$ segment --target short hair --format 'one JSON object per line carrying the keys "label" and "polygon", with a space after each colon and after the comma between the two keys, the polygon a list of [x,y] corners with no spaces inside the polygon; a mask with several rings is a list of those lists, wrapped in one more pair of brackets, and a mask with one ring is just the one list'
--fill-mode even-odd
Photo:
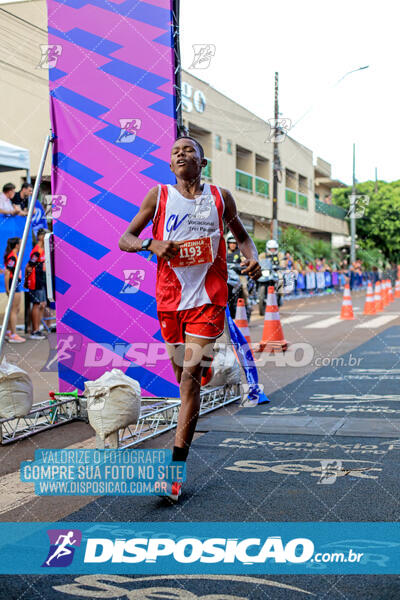
{"label": "short hair", "polygon": [[202,159],[204,159],[204,150],[202,146],[198,140],[188,135],[181,135],[174,141],[177,141],[181,139],[189,139],[195,143],[198,148],[201,158]]}
{"label": "short hair", "polygon": [[25,182],[24,182],[21,187],[21,191],[23,189],[25,189],[32,187],[33,189],[33,185],[31,183]]}
{"label": "short hair", "polygon": [[2,189],[3,193],[5,193],[15,189],[15,185],[11,183],[8,183],[4,185]]}

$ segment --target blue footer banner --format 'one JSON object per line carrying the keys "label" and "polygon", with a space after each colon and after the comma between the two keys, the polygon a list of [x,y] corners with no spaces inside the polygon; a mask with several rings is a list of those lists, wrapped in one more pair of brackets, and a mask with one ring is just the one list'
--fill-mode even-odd
{"label": "blue footer banner", "polygon": [[340,574],[400,574],[400,524],[384,522],[294,522],[173,522],[168,523],[152,522],[129,523],[83,522],[27,523],[0,523],[0,574],[59,574],[63,573],[84,574],[90,573],[147,574]]}

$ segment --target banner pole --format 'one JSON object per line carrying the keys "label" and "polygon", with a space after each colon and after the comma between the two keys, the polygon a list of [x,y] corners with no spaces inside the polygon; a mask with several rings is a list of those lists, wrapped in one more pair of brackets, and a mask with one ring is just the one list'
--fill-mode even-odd
{"label": "banner pole", "polygon": [[172,10],[173,20],[173,39],[174,61],[174,68],[175,66],[174,74],[175,80],[174,84],[176,100],[175,106],[176,118],[177,137],[188,133],[183,124],[182,109],[182,94],[181,71],[180,40],[179,22],[180,4],[180,0],[173,0]]}

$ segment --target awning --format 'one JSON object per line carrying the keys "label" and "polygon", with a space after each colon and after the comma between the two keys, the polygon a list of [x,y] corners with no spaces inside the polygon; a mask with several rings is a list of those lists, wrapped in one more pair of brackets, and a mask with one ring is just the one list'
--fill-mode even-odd
{"label": "awning", "polygon": [[30,170],[30,157],[29,150],[9,143],[4,141],[0,140],[0,171],[18,170],[21,169]]}

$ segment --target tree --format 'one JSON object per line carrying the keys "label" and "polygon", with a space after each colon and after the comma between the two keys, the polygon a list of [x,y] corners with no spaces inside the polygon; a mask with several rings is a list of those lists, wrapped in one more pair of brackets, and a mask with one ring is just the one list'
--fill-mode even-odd
{"label": "tree", "polygon": [[[374,180],[357,184],[357,195],[369,195],[369,202],[365,207],[364,215],[356,219],[357,243],[365,250],[379,249],[387,259],[393,262],[400,262],[400,180],[392,182],[378,182],[378,191],[374,192],[375,184]],[[334,203],[348,209],[350,204],[351,188],[337,188],[333,190],[332,199]]]}

